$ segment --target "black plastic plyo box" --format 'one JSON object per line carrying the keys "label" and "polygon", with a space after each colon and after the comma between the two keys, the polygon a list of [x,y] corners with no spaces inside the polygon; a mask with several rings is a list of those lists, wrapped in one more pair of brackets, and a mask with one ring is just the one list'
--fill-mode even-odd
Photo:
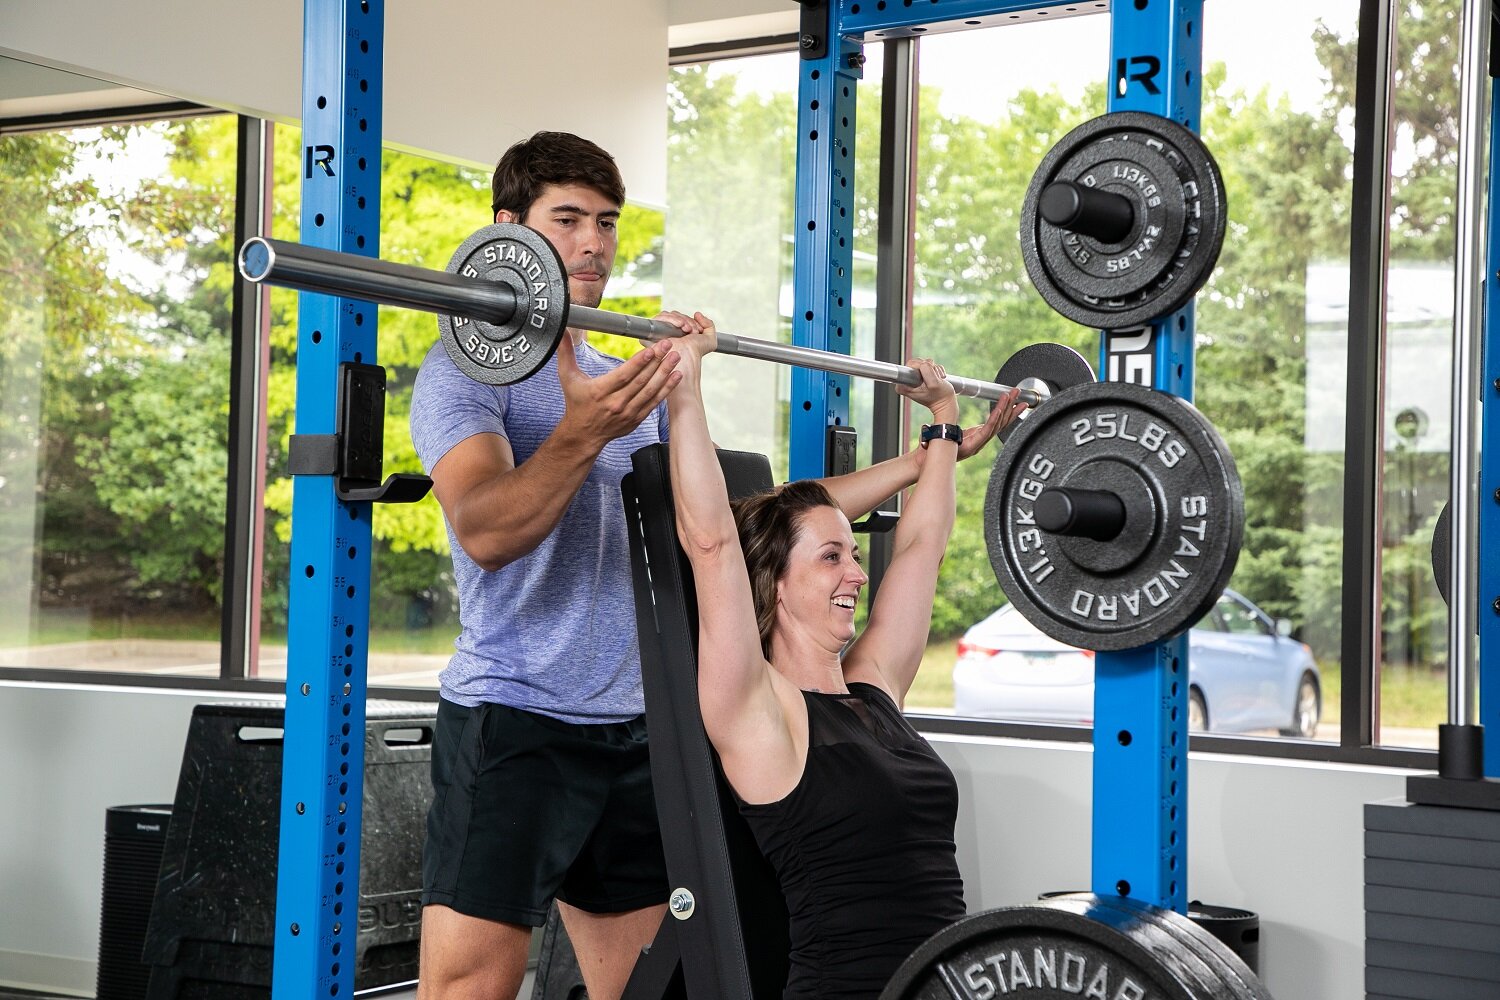
{"label": "black plastic plyo box", "polygon": [[[270,995],[276,890],[284,711],[277,702],[197,705],[192,716],[143,952],[152,968],[147,1000],[264,1000]],[[375,701],[367,705],[355,977],[356,990],[415,981],[420,938],[421,851],[431,790],[429,773],[436,704]]]}

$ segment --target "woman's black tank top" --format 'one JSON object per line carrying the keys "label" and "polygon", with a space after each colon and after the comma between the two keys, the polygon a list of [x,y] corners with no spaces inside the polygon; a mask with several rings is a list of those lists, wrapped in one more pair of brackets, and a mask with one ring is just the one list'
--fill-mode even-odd
{"label": "woman's black tank top", "polygon": [[921,736],[906,721],[891,698],[873,685],[854,683],[848,696],[803,692],[810,721],[807,764],[798,786],[778,803],[739,805],[761,848],[778,873],[790,914],[791,962],[784,1000],[875,999],[904,959],[929,936],[966,914],[954,842],[958,797],[954,775]]}

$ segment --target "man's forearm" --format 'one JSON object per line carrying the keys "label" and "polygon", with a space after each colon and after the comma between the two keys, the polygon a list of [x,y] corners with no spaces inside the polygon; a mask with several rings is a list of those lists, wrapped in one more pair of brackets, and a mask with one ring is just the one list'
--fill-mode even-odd
{"label": "man's forearm", "polygon": [[567,434],[561,424],[528,459],[468,493],[449,516],[464,552],[485,570],[493,571],[529,554],[554,530],[588,476],[602,448]]}

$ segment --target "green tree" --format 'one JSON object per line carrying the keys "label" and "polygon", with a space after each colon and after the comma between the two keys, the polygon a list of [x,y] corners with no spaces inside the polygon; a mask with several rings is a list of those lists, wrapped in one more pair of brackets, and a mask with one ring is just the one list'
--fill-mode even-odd
{"label": "green tree", "polygon": [[[0,200],[6,221],[0,235],[0,272],[6,285],[0,308],[7,335],[0,350],[6,405],[3,418],[5,477],[21,472],[5,495],[6,545],[38,570],[23,585],[51,605],[78,605],[128,615],[137,601],[177,606],[212,621],[221,570],[225,434],[222,394],[227,384],[228,236],[233,208],[233,118],[216,117],[10,136],[0,141]],[[133,182],[143,157],[164,146],[168,169]],[[143,383],[161,387],[154,397],[137,393]]]}

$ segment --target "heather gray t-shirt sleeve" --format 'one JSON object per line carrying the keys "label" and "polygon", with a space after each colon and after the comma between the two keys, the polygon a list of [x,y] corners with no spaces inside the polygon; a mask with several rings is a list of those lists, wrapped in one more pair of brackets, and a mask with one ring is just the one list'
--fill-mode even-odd
{"label": "heather gray t-shirt sleeve", "polygon": [[452,447],[476,433],[494,433],[508,437],[505,426],[510,387],[484,385],[464,376],[444,353],[441,359],[435,358],[433,352],[444,352],[441,344],[433,346],[421,368],[413,389],[410,419],[410,429],[414,447],[425,471],[430,474],[437,463]]}

